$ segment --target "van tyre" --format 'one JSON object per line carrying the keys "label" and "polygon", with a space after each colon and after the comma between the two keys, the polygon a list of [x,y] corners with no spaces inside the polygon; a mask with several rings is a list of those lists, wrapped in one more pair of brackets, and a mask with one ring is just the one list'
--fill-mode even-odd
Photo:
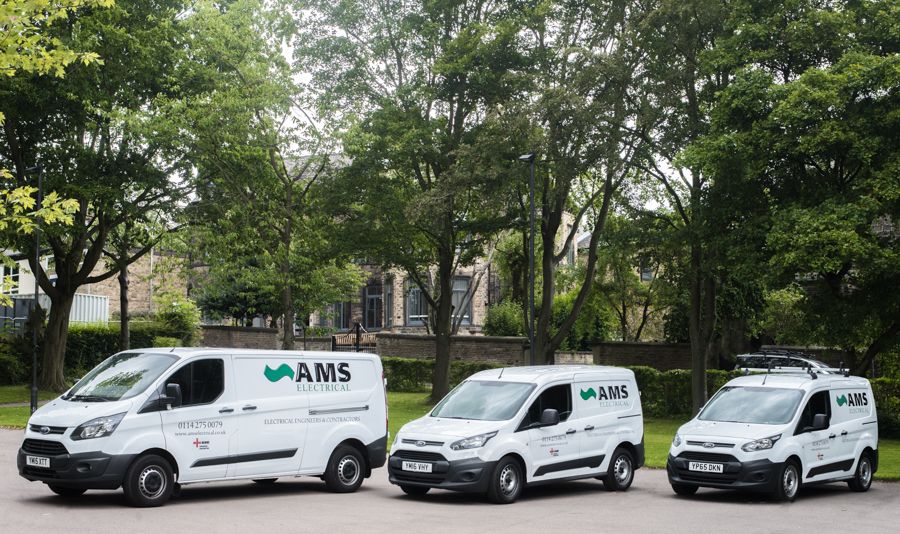
{"label": "van tyre", "polygon": [[848,484],[851,490],[858,492],[865,492],[870,488],[873,475],[871,455],[867,452],[863,452],[860,457],[853,478],[848,481]]}
{"label": "van tyre", "polygon": [[695,494],[698,490],[698,486],[686,484],[676,483],[671,483],[671,486],[674,492],[675,493],[680,496],[691,496]]}
{"label": "van tyre", "polygon": [[410,496],[423,496],[429,492],[430,488],[428,487],[415,486],[401,485],[400,488],[404,493]]}
{"label": "van tyre", "polygon": [[799,464],[793,460],[788,460],[783,465],[779,472],[779,476],[776,482],[776,488],[773,495],[775,500],[793,502],[796,497],[801,485],[801,473]]}
{"label": "van tyre", "polygon": [[497,464],[492,472],[487,494],[488,499],[492,502],[498,504],[508,504],[514,502],[520,495],[525,481],[523,471],[520,465],[514,458],[508,456],[501,459]]}
{"label": "van tyre", "polygon": [[609,463],[607,474],[603,481],[604,486],[607,491],[626,491],[632,484],[634,477],[634,461],[632,455],[627,449],[621,448],[616,448]]}
{"label": "van tyre", "polygon": [[362,483],[365,472],[365,464],[362,456],[355,448],[345,445],[340,445],[331,455],[324,475],[326,486],[330,491],[338,493],[348,493],[356,491]]}
{"label": "van tyre", "polygon": [[48,485],[49,489],[54,493],[62,497],[68,498],[72,498],[77,497],[83,495],[86,491],[86,489],[79,488],[75,488],[53,485]]}
{"label": "van tyre", "polygon": [[175,483],[173,470],[169,462],[161,456],[150,454],[139,458],[129,467],[123,482],[123,488],[126,499],[129,504],[136,507],[151,507],[160,506],[167,502],[174,491]]}

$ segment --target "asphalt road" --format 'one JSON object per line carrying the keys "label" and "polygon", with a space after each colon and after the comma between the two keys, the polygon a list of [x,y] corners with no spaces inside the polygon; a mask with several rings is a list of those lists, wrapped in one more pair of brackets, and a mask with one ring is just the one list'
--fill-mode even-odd
{"label": "asphalt road", "polygon": [[490,504],[477,496],[435,490],[421,498],[409,498],[387,481],[386,469],[378,469],[356,494],[328,494],[322,482],[314,478],[283,479],[273,486],[261,487],[249,482],[206,484],[185,487],[180,497],[157,509],[138,509],[126,507],[121,491],[91,491],[71,501],[52,494],[43,484],[22,479],[16,472],[15,455],[23,435],[20,431],[0,430],[0,533],[52,533],[135,532],[203,534],[222,532],[274,533],[315,532],[400,533],[475,532],[479,533],[530,532],[560,533],[577,532],[659,532],[664,533],[745,532],[776,533],[780,532],[863,533],[900,531],[900,483],[874,483],[869,493],[851,493],[845,483],[803,489],[795,503],[774,503],[753,494],[701,489],[694,498],[677,498],[669,487],[663,470],[639,469],[633,487],[625,493],[606,493],[599,481],[581,481],[527,489],[519,501],[506,507]]}

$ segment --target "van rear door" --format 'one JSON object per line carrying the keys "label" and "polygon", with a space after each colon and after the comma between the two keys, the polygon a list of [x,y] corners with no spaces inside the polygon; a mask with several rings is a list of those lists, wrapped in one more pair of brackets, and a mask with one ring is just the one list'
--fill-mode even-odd
{"label": "van rear door", "polygon": [[308,426],[308,394],[297,387],[298,358],[279,355],[262,357],[235,355],[234,361],[237,402],[234,407],[237,414],[239,433],[237,454],[233,457],[228,470],[228,477],[280,475],[295,473],[299,470]]}

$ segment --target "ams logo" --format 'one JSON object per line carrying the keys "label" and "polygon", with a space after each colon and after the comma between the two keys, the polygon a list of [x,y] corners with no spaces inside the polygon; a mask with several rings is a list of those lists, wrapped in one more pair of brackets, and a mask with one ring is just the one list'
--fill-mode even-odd
{"label": "ams logo", "polygon": [[596,391],[594,388],[582,389],[580,393],[581,398],[586,401],[591,398],[594,398],[600,401],[627,399],[629,395],[626,384],[612,386],[598,387]]}
{"label": "ams logo", "polygon": [[298,362],[296,370],[286,363],[283,363],[274,370],[266,364],[263,374],[269,381],[274,383],[286,378],[296,383],[297,392],[321,392],[350,391],[350,383],[351,375],[348,362],[335,363],[331,362],[327,363],[315,362],[316,363]]}
{"label": "ams logo", "polygon": [[837,404],[839,407],[847,405],[850,407],[860,407],[869,405],[868,404],[867,392],[859,392],[855,393],[850,393],[838,396],[836,399]]}

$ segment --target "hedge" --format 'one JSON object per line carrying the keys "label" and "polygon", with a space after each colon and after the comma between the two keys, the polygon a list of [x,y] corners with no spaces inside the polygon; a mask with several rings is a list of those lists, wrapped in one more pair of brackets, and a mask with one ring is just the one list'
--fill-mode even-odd
{"label": "hedge", "polygon": [[[68,334],[65,359],[66,373],[76,377],[81,376],[109,356],[119,351],[119,323],[113,323],[108,325],[97,324],[71,325]],[[195,332],[184,332],[162,323],[151,321],[132,321],[130,325],[130,346],[135,349],[159,346],[190,345],[195,338]]]}
{"label": "hedge", "polygon": [[[672,418],[688,420],[691,413],[691,372],[687,370],[660,371],[650,366],[627,367],[633,371],[640,391],[644,416],[659,418]],[[390,391],[422,392],[430,390],[434,361],[429,359],[413,359],[385,357],[382,360]],[[880,436],[887,438],[900,438],[900,379],[878,378],[871,380],[878,415]],[[452,361],[451,366],[451,387],[478,371],[499,367],[503,364],[485,362]],[[742,374],[738,371],[707,370],[707,390],[711,396],[728,381]]]}

